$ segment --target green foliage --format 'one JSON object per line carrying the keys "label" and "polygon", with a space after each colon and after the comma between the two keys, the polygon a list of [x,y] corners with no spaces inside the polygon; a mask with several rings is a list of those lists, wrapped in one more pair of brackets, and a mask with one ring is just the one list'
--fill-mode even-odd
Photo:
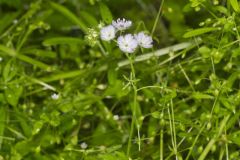
{"label": "green foliage", "polygon": [[195,29],[184,34],[183,36],[184,38],[188,38],[201,35],[202,34],[213,31],[217,30],[217,28],[213,28],[207,27],[209,28],[203,28]]}
{"label": "green foliage", "polygon": [[103,3],[99,3],[100,13],[102,18],[104,22],[110,24],[112,22],[113,18],[111,12],[107,6]]}
{"label": "green foliage", "polygon": [[[188,160],[192,159],[203,160],[225,159],[234,160],[240,159],[239,148],[240,144],[239,119],[240,113],[239,68],[240,64],[239,33],[240,29],[239,4],[238,0],[167,0],[163,1],[149,0],[123,0],[119,1],[93,0],[82,1],[78,0],[65,1],[59,0],[52,1],[42,0],[0,0],[0,118],[0,160],[116,160],[148,160],[179,159]],[[102,26],[111,24],[116,18],[125,18],[133,21],[135,25],[125,32],[120,34],[141,32],[153,33],[154,43],[153,49],[139,49],[132,55],[125,55],[120,51],[115,42],[109,42],[101,41],[99,33]]]}
{"label": "green foliage", "polygon": [[239,12],[240,10],[239,5],[237,0],[230,0],[230,3],[234,10],[234,11]]}

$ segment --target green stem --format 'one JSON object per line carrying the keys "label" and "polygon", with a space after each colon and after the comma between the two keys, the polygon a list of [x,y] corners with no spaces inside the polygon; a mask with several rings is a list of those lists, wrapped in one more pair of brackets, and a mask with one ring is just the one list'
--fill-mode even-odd
{"label": "green stem", "polygon": [[107,56],[108,54],[105,50],[101,43],[99,41],[97,44],[101,51],[103,55],[103,56]]}
{"label": "green stem", "polygon": [[185,160],[188,160],[190,157],[192,153],[192,151],[194,147],[197,142],[198,139],[200,135],[204,129],[206,125],[205,123],[201,128],[199,132],[195,138],[193,142],[191,147],[190,148],[187,156]]}
{"label": "green stem", "polygon": [[[130,154],[132,143],[132,139],[134,131],[134,126],[136,122],[137,125],[136,113],[136,109],[137,97],[137,93],[138,91],[136,86],[135,75],[135,70],[133,65],[134,61],[127,53],[126,55],[130,63],[131,69],[131,74],[130,79],[132,82],[132,86],[134,94],[133,101],[132,115],[132,119],[130,133],[128,143],[127,152],[127,156],[130,156]],[[140,147],[140,140],[139,142],[139,149]],[[139,126],[138,128],[138,134],[139,132]]]}
{"label": "green stem", "polygon": [[[228,146],[228,142],[225,143],[226,155],[226,160],[229,160],[229,155]],[[225,127],[225,136],[227,136],[226,129]]]}
{"label": "green stem", "polygon": [[173,102],[171,98],[171,105],[170,103],[171,109],[171,116],[172,120],[173,134],[174,146],[175,146],[174,150],[177,157],[177,151],[178,153],[177,148],[177,144],[176,135],[175,122],[174,113],[173,106]]}
{"label": "green stem", "polygon": [[24,34],[22,39],[18,42],[17,46],[16,51],[19,52],[23,45],[27,40],[27,39],[31,33],[32,33],[34,29],[32,29],[29,27],[25,34]]}
{"label": "green stem", "polygon": [[222,133],[224,129],[225,125],[226,127],[227,122],[230,117],[230,114],[224,118],[221,122],[218,133],[211,139],[207,145],[202,153],[198,159],[199,160],[204,160],[206,157],[208,153],[211,149],[212,147],[215,143],[219,137]]}
{"label": "green stem", "polygon": [[162,8],[164,3],[164,0],[162,0],[160,5],[158,13],[156,18],[151,32],[151,36],[153,36],[154,32],[155,32],[158,21],[161,15]]}
{"label": "green stem", "polygon": [[224,149],[225,148],[221,147],[219,156],[219,160],[223,160],[224,153]]}
{"label": "green stem", "polygon": [[163,139],[164,141],[163,134],[163,129],[161,126],[160,133],[160,160],[163,160]]}
{"label": "green stem", "polygon": [[178,63],[178,65],[181,71],[185,77],[191,88],[195,93],[195,89],[192,83],[192,82],[187,74],[180,63]]}
{"label": "green stem", "polygon": [[160,134],[160,152],[159,150],[160,156],[160,160],[163,160],[163,140],[164,140],[163,136],[164,122],[164,117],[163,119],[164,115],[164,111],[163,109],[162,114],[161,118],[162,118],[160,121],[160,127],[161,125]]}

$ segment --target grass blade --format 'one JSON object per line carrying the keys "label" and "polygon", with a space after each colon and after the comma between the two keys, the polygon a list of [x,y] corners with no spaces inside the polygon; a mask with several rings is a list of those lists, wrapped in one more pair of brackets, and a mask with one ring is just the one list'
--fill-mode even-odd
{"label": "grass blade", "polygon": [[69,10],[63,6],[58,4],[54,2],[50,2],[51,7],[55,9],[55,10],[59,12],[67,18],[72,22],[80,27],[81,30],[82,28],[82,31],[86,32],[87,30],[87,26],[81,21],[83,20],[81,20]]}
{"label": "grass blade", "polygon": [[61,44],[82,44],[80,45],[84,44],[84,41],[78,38],[66,37],[56,37],[54,38],[50,38],[43,41],[43,45],[45,46],[49,46]]}
{"label": "grass blade", "polygon": [[0,150],[1,150],[3,141],[5,126],[6,116],[7,112],[6,114],[6,108],[5,107],[7,106],[1,106],[0,109]]}

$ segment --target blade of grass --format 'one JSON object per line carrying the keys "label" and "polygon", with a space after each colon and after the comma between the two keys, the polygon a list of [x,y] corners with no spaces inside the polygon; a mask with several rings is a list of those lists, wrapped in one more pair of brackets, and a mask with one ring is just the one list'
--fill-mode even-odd
{"label": "blade of grass", "polygon": [[51,66],[48,65],[42,62],[29,57],[25,55],[20,55],[20,54],[16,57],[19,59],[23,61],[33,65],[34,66],[36,66],[47,71],[51,71]]}
{"label": "blade of grass", "polygon": [[29,123],[26,122],[28,121],[26,117],[27,116],[22,115],[17,106],[13,106],[13,109],[15,113],[16,118],[18,119],[22,130],[25,136],[24,136],[21,138],[26,137],[30,137],[31,133],[31,126],[30,128]]}
{"label": "blade of grass", "polygon": [[49,46],[61,44],[79,44],[81,45],[85,43],[84,41],[78,38],[66,37],[53,37],[55,38],[50,38],[43,41],[43,45],[45,46]]}
{"label": "blade of grass", "polygon": [[56,74],[41,78],[38,79],[41,81],[46,82],[50,82],[59,80],[63,79],[70,78],[74,77],[79,76],[85,73],[85,70],[76,70],[74,71],[73,71],[65,73],[60,73]]}
{"label": "blade of grass", "polygon": [[27,40],[29,36],[33,31],[34,30],[30,28],[32,27],[29,27],[26,32],[23,36],[18,42],[16,46],[17,46],[16,49],[17,52],[19,52],[23,45]]}
{"label": "blade of grass", "polygon": [[38,79],[31,77],[27,77],[29,80],[42,86],[46,89],[53,90],[51,91],[56,91],[56,88]]}
{"label": "blade of grass", "polygon": [[7,55],[12,57],[16,57],[17,56],[17,52],[14,50],[7,47],[3,45],[0,45],[0,50],[1,52],[6,54]]}
{"label": "blade of grass", "polygon": [[157,16],[156,16],[154,24],[151,32],[151,35],[152,37],[156,29],[157,24],[161,15],[161,12],[164,4],[164,0],[161,0],[161,2]]}
{"label": "blade of grass", "polygon": [[28,56],[19,54],[14,50],[2,45],[0,45],[0,51],[1,51],[0,53],[4,53],[3,54],[14,58],[15,57],[34,66],[36,66],[40,68],[45,70],[50,71],[51,67],[49,65],[45,64],[44,63],[29,57]]}
{"label": "blade of grass", "polygon": [[174,113],[173,106],[173,102],[171,98],[170,107],[169,109],[168,107],[169,121],[170,128],[171,134],[172,146],[173,148],[175,156],[176,154],[176,159],[178,159],[177,157],[178,153],[177,146],[176,134],[175,123]]}
{"label": "blade of grass", "polygon": [[21,133],[14,129],[9,126],[7,126],[7,129],[11,132],[17,136],[17,138],[20,138],[25,140],[28,138],[26,137]]}
{"label": "blade of grass", "polygon": [[63,6],[54,2],[49,2],[52,8],[59,12],[60,13],[68,19],[73,23],[79,26],[80,30],[81,28],[83,32],[86,32],[87,30],[87,26],[74,14],[69,10]]}
{"label": "blade of grass", "polygon": [[0,149],[1,151],[3,141],[4,131],[5,129],[6,115],[7,114],[5,106],[2,105],[0,108]]}

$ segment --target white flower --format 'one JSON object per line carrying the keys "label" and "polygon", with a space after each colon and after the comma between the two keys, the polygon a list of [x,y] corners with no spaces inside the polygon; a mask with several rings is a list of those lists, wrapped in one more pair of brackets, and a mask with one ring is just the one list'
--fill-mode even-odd
{"label": "white flower", "polygon": [[117,121],[118,119],[119,121],[119,115],[115,115],[114,114],[113,119]]}
{"label": "white flower", "polygon": [[136,49],[138,45],[138,44],[137,40],[132,36],[134,35],[128,34],[127,35],[118,37],[117,42],[118,45],[120,49],[121,50],[126,53],[133,53]]}
{"label": "white flower", "polygon": [[89,146],[84,142],[80,144],[80,147],[83,149],[85,149]]}
{"label": "white flower", "polygon": [[101,39],[105,41],[109,41],[115,38],[115,34],[116,32],[115,28],[111,25],[107,25],[109,26],[103,27],[100,31],[100,35]]}
{"label": "white flower", "polygon": [[132,21],[124,19],[125,18],[122,19],[118,18],[117,20],[112,22],[112,24],[116,29],[121,31],[124,30],[129,29],[127,28],[131,27],[132,23]]}
{"label": "white flower", "polygon": [[144,48],[152,48],[153,46],[153,41],[151,36],[149,36],[143,32],[141,32],[135,35],[134,36],[138,43],[138,45]]}
{"label": "white flower", "polygon": [[55,93],[51,95],[51,98],[55,100],[57,100],[59,97],[59,95]]}

